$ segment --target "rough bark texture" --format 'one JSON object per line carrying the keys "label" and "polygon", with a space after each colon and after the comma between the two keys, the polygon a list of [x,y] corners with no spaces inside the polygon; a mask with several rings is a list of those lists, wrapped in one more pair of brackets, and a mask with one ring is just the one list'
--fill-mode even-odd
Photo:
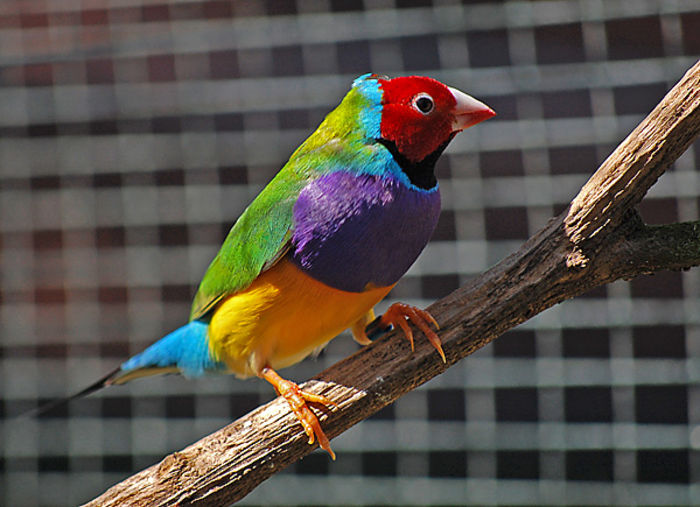
{"label": "rough bark texture", "polygon": [[[428,342],[419,338],[414,354],[402,338],[394,332],[335,365],[305,384],[305,389],[328,396],[340,405],[321,419],[328,436],[332,438],[438,374],[508,330],[557,303],[614,280],[667,269],[686,269],[700,264],[700,222],[645,227],[634,208],[662,173],[687,149],[700,132],[700,62],[693,67],[652,112],[605,161],[566,210],[526,242],[517,252],[429,308],[441,325],[440,335],[448,362],[444,365]],[[227,505],[243,497],[262,481],[313,450],[285,402],[278,398],[209,436],[116,485],[87,505],[99,506],[124,505]]]}

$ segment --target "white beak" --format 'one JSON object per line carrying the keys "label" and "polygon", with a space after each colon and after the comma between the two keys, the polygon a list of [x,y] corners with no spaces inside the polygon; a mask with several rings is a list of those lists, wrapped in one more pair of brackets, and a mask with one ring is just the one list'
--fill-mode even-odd
{"label": "white beak", "polygon": [[496,115],[496,114],[490,107],[461,91],[451,87],[447,87],[453,95],[456,101],[455,112],[455,119],[453,123],[453,131],[458,132]]}

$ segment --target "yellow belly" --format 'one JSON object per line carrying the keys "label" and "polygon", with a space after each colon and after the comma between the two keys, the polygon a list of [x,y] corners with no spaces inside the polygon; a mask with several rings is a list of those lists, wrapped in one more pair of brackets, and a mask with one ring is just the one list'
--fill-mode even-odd
{"label": "yellow belly", "polygon": [[370,289],[361,293],[348,292],[332,288],[308,276],[287,260],[283,260],[262,274],[245,290],[231,296],[222,302],[213,315],[209,328],[210,347],[215,358],[226,363],[233,372],[242,377],[256,375],[266,364],[275,369],[295,364],[350,326],[365,314],[390,291],[393,286]]}

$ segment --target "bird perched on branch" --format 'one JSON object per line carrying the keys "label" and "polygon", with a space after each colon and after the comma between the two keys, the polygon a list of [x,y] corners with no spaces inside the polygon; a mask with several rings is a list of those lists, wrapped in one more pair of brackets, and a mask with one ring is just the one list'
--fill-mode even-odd
{"label": "bird perched on branch", "polygon": [[213,373],[233,373],[240,377],[262,376],[285,398],[303,426],[311,444],[316,440],[334,458],[329,442],[309,404],[335,405],[329,398],[305,392],[294,383],[279,376],[276,370],[297,363],[349,327],[359,344],[370,343],[369,337],[398,325],[414,346],[408,319],[421,330],[445,361],[439,338],[429,325],[438,326],[428,312],[397,302],[376,320],[372,308],[389,292],[426,246],[439,219],[440,197],[433,166],[452,138],[459,132],[496,114],[489,107],[464,93],[432,79],[418,76],[390,78],[367,74],[358,78],[337,108],[328,115],[316,131],[293,154],[287,163],[237,220],[205,274],[194,299],[189,323],[161,339],[96,383],[69,399],[87,394],[105,386],[122,384],[140,377],[176,372],[192,377]]}

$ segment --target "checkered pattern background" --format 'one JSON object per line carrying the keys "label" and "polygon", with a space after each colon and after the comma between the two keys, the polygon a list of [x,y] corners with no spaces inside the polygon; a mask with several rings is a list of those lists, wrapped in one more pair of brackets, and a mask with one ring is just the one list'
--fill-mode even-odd
{"label": "checkered pattern background", "polygon": [[[195,287],[233,221],[298,145],[339,101],[354,77],[365,72],[429,74],[490,103],[500,115],[458,137],[438,165],[445,205],[436,234],[423,255],[389,297],[425,306],[498,261],[565,207],[594,169],[700,55],[700,4],[695,0],[424,1],[394,0],[199,1],[195,0],[5,0],[0,5],[0,372],[1,396],[0,505],[69,505],[88,500],[111,485],[218,428],[274,396],[263,381],[224,378],[189,381],[176,377],[144,380],[78,401],[50,416],[18,421],[9,416],[86,386],[185,320]],[[545,312],[332,442],[339,460],[315,453],[264,483],[245,502],[265,504],[519,504],[608,503],[700,504],[700,269],[615,283]],[[700,147],[697,143],[653,189],[640,210],[652,224],[699,218]],[[322,356],[284,371],[288,377],[301,381],[357,349],[345,335],[331,343]]]}

